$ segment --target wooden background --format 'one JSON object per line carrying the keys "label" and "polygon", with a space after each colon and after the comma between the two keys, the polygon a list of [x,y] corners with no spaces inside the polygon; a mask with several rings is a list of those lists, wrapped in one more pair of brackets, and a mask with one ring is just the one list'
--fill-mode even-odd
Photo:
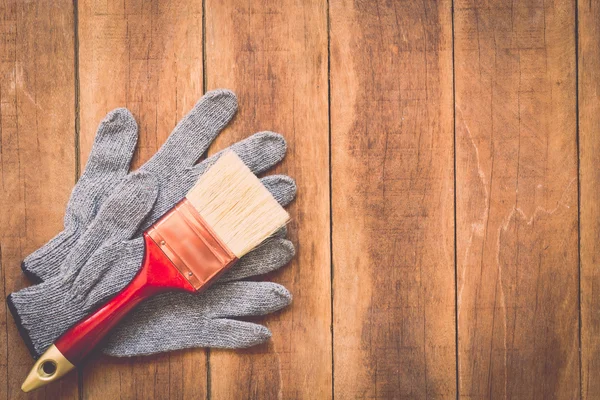
{"label": "wooden background", "polygon": [[0,216],[1,298],[29,284],[18,267],[22,259],[61,229],[65,203],[88,155],[97,125],[108,110],[126,105],[134,114],[142,130],[136,165],[148,159],[204,91],[225,86],[237,92],[241,111],[210,152],[259,130],[270,129],[286,135],[290,152],[277,172],[292,174],[299,186],[290,232],[299,252],[292,264],[269,278],[282,283],[295,295],[291,308],[261,319],[274,333],[270,343],[246,351],[189,350],[145,358],[114,359],[96,355],[83,369],[56,384],[26,396],[18,389],[32,362],[4,305],[0,308],[0,398],[70,399],[272,399],[426,399],[554,399],[600,399],[600,139],[600,3],[594,0],[361,0],[163,0],[0,0]]}

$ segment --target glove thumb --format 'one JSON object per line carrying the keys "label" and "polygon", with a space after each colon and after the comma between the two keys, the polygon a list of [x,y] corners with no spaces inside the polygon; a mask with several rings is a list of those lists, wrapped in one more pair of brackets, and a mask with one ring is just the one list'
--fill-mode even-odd
{"label": "glove thumb", "polygon": [[134,236],[153,207],[158,195],[159,187],[158,182],[154,175],[146,172],[136,172],[131,174],[120,184],[116,187],[114,192],[103,204],[94,220],[86,233],[95,234],[101,232],[105,235],[102,242],[115,242],[129,239]]}
{"label": "glove thumb", "polygon": [[136,232],[144,219],[150,212],[156,200],[158,193],[158,183],[153,175],[143,172],[138,172],[130,175],[119,185],[115,189],[102,205],[96,217],[74,247],[63,265],[64,271],[63,279],[68,282],[78,277],[86,267],[88,260],[100,249],[130,239]]}

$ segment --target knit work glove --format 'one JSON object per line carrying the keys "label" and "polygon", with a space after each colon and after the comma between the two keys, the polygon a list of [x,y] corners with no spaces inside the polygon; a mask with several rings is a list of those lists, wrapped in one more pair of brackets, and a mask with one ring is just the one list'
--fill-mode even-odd
{"label": "knit work glove", "polygon": [[[63,231],[25,259],[22,264],[23,272],[35,282],[42,281],[56,274],[56,270],[68,254],[71,248],[95,217],[101,204],[128,174],[138,136],[137,125],[129,110],[121,108],[110,112],[101,123],[97,131],[94,144],[84,171],[73,190],[65,214]],[[220,132],[234,116],[237,110],[237,100],[233,92],[226,90],[214,90],[204,95],[191,111],[177,125],[165,143],[155,155],[137,171],[152,174],[158,180],[159,192],[156,205],[139,230],[144,230],[167,211],[186,194],[201,173],[217,159],[193,166]],[[281,160],[285,154],[285,141],[281,136],[271,132],[261,132],[231,147],[255,173],[260,173]],[[172,182],[174,176],[177,182]]]}
{"label": "knit work glove", "polygon": [[[12,294],[8,300],[9,306],[32,353],[38,357],[62,333],[124,287],[138,271],[143,255],[143,240],[140,233],[184,197],[200,175],[216,160],[218,154],[197,165],[192,165],[236,111],[236,101],[232,92],[216,91],[207,94],[180,123],[160,151],[136,173],[126,174],[138,131],[132,117],[126,110],[114,110],[101,124],[86,168],[71,197],[65,219],[65,230],[25,260],[23,267],[30,275],[47,280],[40,284]],[[232,317],[267,314],[290,303],[290,295],[282,286],[266,282],[227,282],[266,273],[285,265],[294,254],[293,246],[279,234],[243,258],[217,284],[199,296],[187,296],[182,293],[163,294],[143,304],[119,325],[108,340],[104,351],[110,355],[125,356],[154,353],[188,347],[245,347],[262,342],[271,337],[268,329],[260,325],[228,319]],[[231,147],[255,173],[264,171],[283,158],[286,145],[281,136],[271,133],[259,133]],[[290,178],[283,176],[263,177],[263,183],[284,206],[295,196],[295,185]],[[88,197],[84,194],[87,189],[93,194]]]}

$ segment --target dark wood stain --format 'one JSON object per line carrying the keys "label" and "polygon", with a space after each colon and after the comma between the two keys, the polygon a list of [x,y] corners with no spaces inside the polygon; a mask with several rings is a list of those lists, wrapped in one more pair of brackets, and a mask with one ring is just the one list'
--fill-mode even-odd
{"label": "dark wood stain", "polygon": [[450,2],[437,2],[335,1],[331,7],[332,73],[332,169],[334,289],[334,348],[335,394],[342,398],[452,398],[456,397],[455,356],[454,284],[452,51]]}
{"label": "dark wood stain", "polygon": [[459,395],[463,398],[550,398],[570,399],[580,397],[578,293],[578,237],[576,71],[574,1],[546,2],[527,1],[505,5],[457,1],[455,5],[456,146],[458,349]]}
{"label": "dark wood stain", "polygon": [[240,112],[212,149],[212,153],[261,129],[281,132],[289,142],[288,157],[274,172],[293,175],[299,190],[288,232],[299,252],[292,264],[266,278],[286,285],[295,297],[292,306],[271,316],[252,318],[273,330],[273,340],[256,348],[234,351],[196,349],[143,358],[119,359],[95,356],[75,375],[32,395],[21,394],[19,387],[32,362],[5,307],[0,310],[0,398],[289,399],[400,399],[441,398],[600,399],[600,269],[600,198],[600,27],[600,7],[593,2],[568,0],[515,2],[459,0],[312,0],[304,1],[130,0],[28,1],[0,0],[0,227],[0,297],[29,284],[19,270],[21,259],[61,230],[64,208],[77,173],[85,164],[98,123],[111,108],[129,106],[140,126],[140,143],[135,166],[149,158],[205,90],[226,86],[239,94]]}

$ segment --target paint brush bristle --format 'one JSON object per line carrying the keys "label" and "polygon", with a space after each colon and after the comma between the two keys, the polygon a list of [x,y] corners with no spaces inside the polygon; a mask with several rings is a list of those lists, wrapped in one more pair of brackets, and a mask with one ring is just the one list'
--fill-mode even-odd
{"label": "paint brush bristle", "polygon": [[289,215],[260,181],[233,151],[226,151],[211,168],[200,177],[197,183],[188,193],[186,197],[224,244],[239,258],[250,251],[283,226],[289,221]]}

